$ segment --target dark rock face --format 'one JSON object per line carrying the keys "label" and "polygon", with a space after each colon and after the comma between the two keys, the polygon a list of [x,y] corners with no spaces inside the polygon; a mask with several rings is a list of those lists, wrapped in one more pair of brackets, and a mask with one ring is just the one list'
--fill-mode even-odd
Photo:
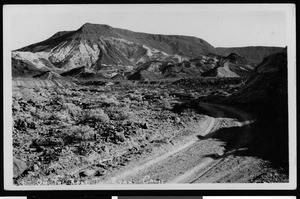
{"label": "dark rock face", "polygon": [[207,56],[203,56],[179,62],[151,61],[144,63],[137,67],[135,71],[130,75],[129,74],[128,79],[133,80],[151,80],[167,78],[186,78],[209,77],[247,77],[251,75],[253,71],[254,67],[248,64],[247,60],[243,57],[236,55],[231,54],[231,56],[225,57],[217,55],[211,53]]}
{"label": "dark rock face", "polygon": [[248,146],[250,150],[254,151],[255,153],[264,158],[270,159],[274,165],[284,168],[289,168],[289,129],[288,98],[288,87],[287,64],[287,48],[281,51],[268,56],[255,68],[255,72],[248,80],[244,86],[235,94],[230,97],[230,102],[236,105],[242,105],[257,116],[258,120],[253,126],[253,136],[258,140],[264,140],[259,143],[253,143]]}
{"label": "dark rock face", "polygon": [[31,77],[37,75],[41,73],[43,73],[49,70],[47,70],[36,68],[34,64],[29,62],[25,60],[21,60],[14,58],[12,58],[12,76],[15,77]]}
{"label": "dark rock face", "polygon": [[249,103],[254,104],[258,103],[262,105],[271,106],[277,103],[280,108],[282,103],[282,105],[287,105],[287,49],[273,54],[265,58],[262,63],[258,65],[255,69],[255,73],[251,76],[242,89],[236,94],[231,98],[235,101],[241,103]]}
{"label": "dark rock face", "polygon": [[45,71],[47,72],[43,72],[33,77],[43,79],[48,79],[52,80],[53,79],[57,79],[61,78],[61,74],[60,76],[59,74],[52,71]]}
{"label": "dark rock face", "polygon": [[246,58],[249,61],[255,64],[259,64],[265,57],[271,54],[281,51],[284,48],[278,47],[274,47],[256,46],[251,46],[247,47],[242,47],[228,48],[224,48],[218,47],[220,48],[214,48],[216,49],[216,53],[221,55],[226,56],[231,55],[229,54],[234,53],[241,56]]}

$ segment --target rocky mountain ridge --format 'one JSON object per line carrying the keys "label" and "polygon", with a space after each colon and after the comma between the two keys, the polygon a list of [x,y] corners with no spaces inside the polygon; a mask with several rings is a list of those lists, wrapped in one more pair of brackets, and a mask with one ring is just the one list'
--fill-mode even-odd
{"label": "rocky mountain ridge", "polygon": [[[183,63],[189,61],[192,66],[192,60],[200,56],[212,54],[215,56],[219,53],[225,55],[229,50],[215,48],[207,42],[199,38],[187,36],[169,35],[164,35],[141,33],[131,31],[112,27],[107,25],[103,25],[86,23],[76,31],[61,31],[55,34],[47,40],[18,49],[12,52],[12,58],[13,76],[33,76],[46,71],[52,71],[61,74],[76,68],[84,67],[95,73],[100,71],[117,70],[130,71],[134,73],[133,69],[138,70],[140,66],[154,62],[173,63],[180,65],[187,65]],[[261,49],[263,55],[269,55],[269,47],[258,48],[242,50],[235,49],[235,51],[243,52],[246,62],[252,63],[247,60],[247,51],[251,51],[251,55],[255,54],[254,50]],[[237,76],[227,70],[234,67],[228,64],[223,68],[219,68],[221,75]],[[281,48],[272,48],[272,52]],[[201,71],[195,73],[199,75]]]}

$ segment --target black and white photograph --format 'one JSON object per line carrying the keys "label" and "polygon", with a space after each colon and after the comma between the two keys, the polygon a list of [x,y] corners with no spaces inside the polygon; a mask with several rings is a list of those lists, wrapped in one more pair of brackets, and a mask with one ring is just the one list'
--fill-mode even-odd
{"label": "black and white photograph", "polygon": [[291,4],[126,4],[34,5],[3,5],[3,23],[4,135],[4,186],[6,190],[75,189],[117,190],[156,189],[296,189],[296,75],[295,6]]}

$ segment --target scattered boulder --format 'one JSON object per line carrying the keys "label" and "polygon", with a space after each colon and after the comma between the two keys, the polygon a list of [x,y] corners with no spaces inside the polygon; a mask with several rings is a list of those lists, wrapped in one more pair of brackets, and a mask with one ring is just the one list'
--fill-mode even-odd
{"label": "scattered boulder", "polygon": [[201,140],[205,139],[205,136],[199,135],[197,135],[197,138]]}
{"label": "scattered boulder", "polygon": [[225,153],[225,151],[223,147],[222,147],[218,149],[216,153],[218,156],[223,156]]}
{"label": "scattered boulder", "polygon": [[79,172],[79,174],[80,177],[85,177],[94,176],[95,175],[95,171],[90,169],[86,169]]}
{"label": "scattered boulder", "polygon": [[28,169],[28,166],[25,161],[22,160],[17,158],[13,158],[13,177],[16,178],[21,175],[24,171]]}
{"label": "scattered boulder", "polygon": [[106,170],[102,169],[101,170],[97,170],[94,174],[96,176],[103,176],[106,172]]}
{"label": "scattered boulder", "polygon": [[37,128],[35,123],[33,122],[28,122],[27,125],[28,128],[32,129],[36,129]]}
{"label": "scattered boulder", "polygon": [[145,121],[145,123],[141,123],[140,122],[139,127],[143,129],[148,129],[148,125]]}
{"label": "scattered boulder", "polygon": [[33,165],[33,170],[36,171],[38,171],[39,170],[39,166],[36,164]]}
{"label": "scattered boulder", "polygon": [[126,139],[124,135],[124,132],[116,132],[115,135],[115,139],[121,142],[124,142]]}
{"label": "scattered boulder", "polygon": [[27,125],[26,121],[23,120],[23,119],[19,119],[15,121],[14,124],[14,128],[16,128],[18,130],[26,130]]}
{"label": "scattered boulder", "polygon": [[106,146],[102,146],[100,147],[103,152],[107,154],[109,154],[109,148]]}
{"label": "scattered boulder", "polygon": [[19,104],[19,103],[14,100],[13,101],[12,105],[12,109],[13,111],[17,111],[17,112],[21,110],[21,108]]}
{"label": "scattered boulder", "polygon": [[176,124],[180,124],[181,123],[181,119],[179,117],[175,117],[174,120],[174,121]]}

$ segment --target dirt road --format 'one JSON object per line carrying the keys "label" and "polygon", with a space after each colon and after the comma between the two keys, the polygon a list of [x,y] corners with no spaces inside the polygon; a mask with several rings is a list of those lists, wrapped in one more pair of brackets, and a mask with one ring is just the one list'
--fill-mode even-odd
{"label": "dirt road", "polygon": [[146,161],[140,161],[133,167],[122,172],[117,173],[108,180],[108,183],[120,183],[129,184],[133,183],[142,184],[149,183],[153,184],[166,183],[197,183],[228,182],[248,182],[257,176],[261,175],[264,170],[262,167],[264,161],[254,157],[240,156],[236,156],[236,152],[245,150],[244,145],[251,140],[251,130],[248,124],[253,122],[252,116],[235,108],[219,105],[204,103],[200,103],[198,107],[204,109],[209,113],[210,117],[209,123],[205,129],[200,132],[187,142],[180,145],[176,144],[173,149],[157,157],[150,158]]}

